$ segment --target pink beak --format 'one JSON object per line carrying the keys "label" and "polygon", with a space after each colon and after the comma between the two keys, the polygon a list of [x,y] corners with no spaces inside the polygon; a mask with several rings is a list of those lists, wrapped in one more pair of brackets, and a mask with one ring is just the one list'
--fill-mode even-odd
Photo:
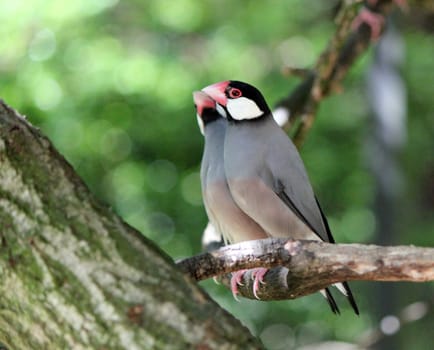
{"label": "pink beak", "polygon": [[197,91],[193,92],[193,99],[196,106],[198,115],[201,116],[204,109],[207,108],[215,109],[216,104],[214,100],[209,96],[205,93],[201,91]]}
{"label": "pink beak", "polygon": [[230,82],[228,81],[224,81],[222,82],[216,83],[212,85],[208,86],[201,90],[204,92],[217,102],[219,104],[223,106],[226,106],[227,102],[227,98],[225,94],[225,91]]}

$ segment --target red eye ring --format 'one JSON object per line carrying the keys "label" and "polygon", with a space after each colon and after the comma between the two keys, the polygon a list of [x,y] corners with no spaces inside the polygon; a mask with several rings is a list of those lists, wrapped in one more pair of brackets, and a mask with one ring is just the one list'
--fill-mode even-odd
{"label": "red eye ring", "polygon": [[230,98],[234,99],[238,98],[242,96],[242,94],[241,90],[240,90],[236,88],[231,88],[228,92]]}

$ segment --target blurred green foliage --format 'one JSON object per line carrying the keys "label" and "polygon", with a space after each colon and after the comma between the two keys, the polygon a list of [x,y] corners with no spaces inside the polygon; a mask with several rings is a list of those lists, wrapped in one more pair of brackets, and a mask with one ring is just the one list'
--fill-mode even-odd
{"label": "blurred green foliage", "polygon": [[[113,207],[128,222],[154,241],[175,259],[199,253],[201,233],[207,221],[201,201],[198,173],[203,141],[196,124],[191,92],[213,82],[228,79],[245,80],[259,87],[272,105],[290,92],[298,80],[283,77],[280,72],[282,66],[310,67],[333,34],[332,4],[324,1],[283,1],[167,0],[85,0],[69,1],[28,0],[24,1],[3,1],[0,7],[0,97],[22,113],[43,130],[71,163],[97,196]],[[368,53],[352,69],[345,81],[345,91],[324,101],[315,124],[301,152],[313,184],[328,216],[337,242],[375,242],[376,221],[372,207],[375,189],[364,146],[370,130],[364,78],[372,56]],[[433,119],[434,44],[431,35],[401,23],[406,45],[406,60],[402,69],[408,92],[408,142],[400,157],[403,176],[403,191],[399,198],[398,230],[392,241],[399,244],[433,245],[434,128]],[[228,290],[207,281],[202,284],[220,304],[238,317],[272,349],[284,349],[327,339],[353,341],[378,323],[371,283],[352,283],[363,314],[358,318],[352,315],[343,297],[338,299],[344,315],[335,317],[319,294],[293,301],[266,303],[246,300],[236,303]],[[433,327],[434,317],[430,316],[404,328],[398,335],[402,348],[423,349]],[[403,306],[416,301],[432,298],[432,285],[396,284],[397,305]]]}

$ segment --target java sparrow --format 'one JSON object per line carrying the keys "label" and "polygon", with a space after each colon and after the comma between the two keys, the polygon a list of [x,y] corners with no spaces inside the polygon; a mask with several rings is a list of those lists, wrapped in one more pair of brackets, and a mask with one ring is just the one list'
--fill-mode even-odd
{"label": "java sparrow", "polygon": [[[248,240],[263,239],[268,237],[265,231],[252,219],[247,214],[241,210],[232,198],[226,179],[224,168],[223,153],[225,134],[228,122],[216,110],[216,102],[203,92],[197,91],[193,93],[193,98],[196,106],[198,123],[201,131],[204,136],[205,143],[200,172],[203,201],[209,219],[215,230],[222,235],[226,243],[232,244]],[[237,291],[237,282],[240,283],[241,274],[235,274],[231,281],[231,290],[236,298]]]}
{"label": "java sparrow", "polygon": [[[275,121],[263,96],[258,89],[248,84],[237,81],[225,81],[208,86],[201,90],[218,102],[216,108],[228,121],[224,144],[224,168],[227,182],[233,199],[240,209],[261,226],[268,236],[308,240],[319,240],[334,243],[330,228],[315,196],[302,160],[295,146]],[[348,284],[344,282],[335,285],[347,297],[355,313],[360,314]],[[339,308],[327,287],[322,292],[334,313],[339,313]],[[263,269],[255,274],[255,282],[261,282],[268,269]]]}

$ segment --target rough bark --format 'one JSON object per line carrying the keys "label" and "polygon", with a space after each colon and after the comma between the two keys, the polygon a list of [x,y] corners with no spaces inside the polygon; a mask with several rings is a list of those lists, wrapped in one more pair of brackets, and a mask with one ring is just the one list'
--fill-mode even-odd
{"label": "rough bark", "polygon": [[142,235],[126,224],[107,207],[98,202],[67,162],[54,148],[48,139],[0,100],[0,345],[12,350],[31,349],[230,349],[261,348],[261,344],[234,318],[215,304],[195,283],[180,273],[170,258]]}
{"label": "rough bark", "polygon": [[[401,281],[422,282],[434,280],[434,248],[426,248],[407,246],[384,247],[373,245],[349,244],[335,244],[313,241],[297,241],[270,238],[265,240],[249,241],[225,247],[213,252],[206,253],[178,262],[178,266],[196,280],[200,280],[226,274],[237,270],[261,267],[275,268],[265,275],[264,283],[260,288],[258,295],[261,300],[273,300],[292,299],[316,292],[336,282],[356,280],[375,281]],[[241,295],[248,298],[254,298],[252,291],[253,282],[247,273],[242,284],[239,289]],[[225,275],[222,280],[224,284],[229,285],[229,276]]]}

